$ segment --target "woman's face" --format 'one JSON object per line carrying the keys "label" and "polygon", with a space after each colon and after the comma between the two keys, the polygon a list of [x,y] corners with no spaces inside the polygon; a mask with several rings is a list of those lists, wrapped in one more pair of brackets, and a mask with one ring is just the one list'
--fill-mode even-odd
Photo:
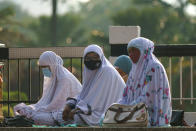
{"label": "woman's face", "polygon": [[137,63],[140,57],[140,50],[138,48],[132,47],[128,49],[129,56],[130,58],[133,62],[133,63]]}
{"label": "woman's face", "polygon": [[51,77],[52,76],[52,72],[51,71],[50,66],[38,66],[41,68],[42,72],[45,77]]}
{"label": "woman's face", "polygon": [[39,66],[41,69],[46,68],[48,68],[51,72],[50,66],[43,66],[39,65]]}
{"label": "woman's face", "polygon": [[84,63],[88,69],[93,70],[94,70],[98,69],[101,65],[102,62],[101,61],[99,55],[93,52],[91,52],[87,54],[84,58]]}
{"label": "woman's face", "polygon": [[93,60],[100,60],[100,59],[99,55],[93,52],[88,53],[85,57],[84,60],[88,61]]}
{"label": "woman's face", "polygon": [[51,72],[50,66],[48,65],[40,65],[39,61],[37,61],[37,64],[41,69],[46,68],[48,68]]}

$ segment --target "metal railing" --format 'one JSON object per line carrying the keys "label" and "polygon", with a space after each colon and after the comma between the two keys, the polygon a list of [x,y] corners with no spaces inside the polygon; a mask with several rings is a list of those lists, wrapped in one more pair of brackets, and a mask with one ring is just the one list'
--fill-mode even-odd
{"label": "metal railing", "polygon": [[[3,101],[0,101],[0,104],[4,104],[4,108],[7,104],[7,114],[9,117],[10,113],[10,106],[14,106],[14,105],[22,102],[30,104],[38,101],[42,93],[42,89],[43,79],[42,74],[39,67],[37,65],[37,61],[42,52],[47,51],[54,51],[54,52],[62,57],[65,63],[64,64],[71,72],[76,69],[78,74],[76,74],[79,80],[82,80],[82,70],[83,66],[82,63],[82,59],[83,51],[85,47],[52,47],[48,48],[0,48],[0,61],[4,62],[3,74],[4,74],[3,97]],[[27,94],[28,98],[26,99],[20,97],[24,97],[24,94]],[[11,93],[13,92],[17,93],[15,94]],[[76,63],[78,65],[73,65]],[[14,99],[12,98],[14,95]],[[37,78],[36,80],[34,79]]]}
{"label": "metal railing", "polygon": [[[82,81],[82,70],[83,66],[82,63],[82,59],[83,51],[85,47],[53,47],[49,48],[0,48],[0,60],[5,62],[4,71],[4,97],[3,101],[0,101],[0,104],[4,104],[4,105],[8,110],[8,115],[10,115],[11,109],[15,104],[22,102],[28,103],[28,104],[37,102],[41,96],[42,90],[42,74],[40,70],[36,64],[36,62],[42,52],[49,50],[56,52],[59,56],[60,55],[65,61],[64,67],[70,67],[70,71],[73,72],[72,67],[76,67],[79,73],[78,78]],[[177,109],[179,105],[182,105],[184,101],[190,101],[191,104],[194,105],[196,98],[195,93],[194,86],[196,86],[196,81],[194,81],[194,77],[196,77],[196,74],[194,70],[196,68],[196,64],[193,63],[196,61],[196,45],[156,45],[154,53],[158,57],[165,67],[168,74],[169,81],[171,86],[173,104]],[[111,56],[118,56],[122,54],[127,54],[126,45],[111,45]],[[190,69],[190,74],[183,76],[187,71],[187,69]],[[16,92],[17,99],[11,97],[14,96],[13,92]],[[27,94],[28,98],[24,99],[23,98],[24,93]],[[185,93],[188,93],[188,97],[185,97]],[[185,61],[186,67],[183,65]],[[187,86],[183,83],[188,83]],[[183,106],[179,107],[183,109]],[[177,94],[178,96],[173,95]]]}

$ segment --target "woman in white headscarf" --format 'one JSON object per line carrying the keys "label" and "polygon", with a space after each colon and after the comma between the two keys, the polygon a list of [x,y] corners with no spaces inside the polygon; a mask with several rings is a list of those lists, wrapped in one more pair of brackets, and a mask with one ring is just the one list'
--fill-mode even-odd
{"label": "woman in white headscarf", "polygon": [[84,61],[85,67],[84,65],[83,80],[83,88],[77,99],[71,98],[67,99],[67,104],[63,113],[63,117],[64,121],[73,120],[72,124],[73,123],[80,125],[87,125],[94,126],[98,125],[102,115],[111,104],[119,101],[124,89],[125,85],[124,81],[120,75],[105,57],[102,50],[99,46],[95,45],[89,45],[84,51],[84,56],[83,54]]}
{"label": "woman in white headscarf", "polygon": [[134,105],[141,102],[145,103],[147,106],[149,114],[149,126],[168,126],[170,122],[171,116],[172,111],[171,102],[170,88],[166,72],[163,66],[159,61],[154,55],[153,53],[154,49],[154,43],[148,39],[141,37],[132,40],[128,43],[128,47],[127,47],[130,58],[132,61],[132,69],[129,75],[125,90],[124,89],[123,99],[119,102],[122,104]]}
{"label": "woman in white headscarf", "polygon": [[39,59],[39,65],[42,69],[43,74],[44,76],[43,93],[41,98],[36,104],[28,105],[27,105],[23,103],[16,105],[14,108],[15,115],[23,115],[34,120],[35,124],[46,125],[55,125],[55,121],[56,119],[54,113],[58,111],[62,111],[63,110],[66,103],[66,99],[69,97],[74,97],[79,94],[81,90],[81,86],[80,82],[76,79],[74,75],[65,68],[63,66],[63,61],[60,56],[56,55],[53,51],[47,51],[43,53],[42,54]]}

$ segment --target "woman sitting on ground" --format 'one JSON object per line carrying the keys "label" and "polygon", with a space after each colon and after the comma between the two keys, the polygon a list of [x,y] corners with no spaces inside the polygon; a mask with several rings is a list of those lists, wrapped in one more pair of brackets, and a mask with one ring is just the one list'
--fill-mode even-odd
{"label": "woman sitting on ground", "polygon": [[131,40],[128,44],[128,48],[127,46],[129,56],[132,61],[132,69],[129,75],[125,90],[124,91],[123,98],[120,102],[121,104],[134,105],[139,103],[142,102],[146,104],[148,108],[149,116],[149,126],[168,126],[170,123],[172,112],[171,99],[170,88],[166,72],[163,66],[160,62],[154,55],[153,53],[154,49],[154,43],[148,39],[141,37]]}
{"label": "woman sitting on ground", "polygon": [[41,98],[36,104],[28,105],[27,105],[23,103],[16,105],[14,108],[15,115],[23,115],[34,120],[35,124],[42,125],[55,125],[56,123],[55,121],[56,117],[55,113],[58,111],[62,111],[64,108],[66,101],[67,97],[74,97],[80,93],[82,87],[80,83],[71,72],[70,72],[65,68],[63,66],[63,61],[60,56],[56,55],[54,52],[50,51],[46,51],[40,56],[39,61],[39,66],[41,67],[44,77],[43,89],[43,93]]}
{"label": "woman sitting on ground", "polygon": [[81,92],[77,98],[70,98],[67,100],[67,104],[62,115],[65,124],[74,123],[74,124],[83,125],[97,126],[98,125],[102,115],[111,104],[119,101],[121,96],[122,96],[125,85],[124,81],[120,75],[111,64],[105,57],[102,50],[99,46],[95,45],[90,45],[85,49],[83,57],[84,57],[84,61],[85,67],[84,65],[83,80],[83,88]]}

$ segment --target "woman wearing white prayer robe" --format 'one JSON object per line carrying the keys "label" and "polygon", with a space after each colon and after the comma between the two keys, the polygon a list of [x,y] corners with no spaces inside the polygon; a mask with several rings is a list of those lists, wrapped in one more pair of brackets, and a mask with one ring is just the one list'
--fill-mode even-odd
{"label": "woman wearing white prayer robe", "polygon": [[86,125],[95,126],[99,125],[99,122],[103,113],[104,113],[111,104],[119,101],[121,96],[122,96],[125,85],[124,81],[120,75],[116,70],[106,58],[102,50],[99,46],[95,45],[89,45],[84,51],[84,56],[83,54],[84,61],[85,67],[84,65],[83,80],[83,88],[80,94],[79,95],[76,99],[72,98],[67,99],[67,104],[62,115],[65,122],[68,121],[72,120],[72,123],[80,125]]}
{"label": "woman wearing white prayer robe", "polygon": [[69,97],[73,97],[77,96],[80,92],[82,87],[80,83],[73,74],[63,67],[63,61],[60,56],[56,55],[53,51],[47,51],[43,53],[42,54],[39,59],[39,65],[42,69],[44,76],[43,93],[41,98],[36,104],[28,105],[21,103],[17,105],[14,107],[14,111],[15,115],[22,115],[26,116],[26,117],[34,120],[35,124],[42,125],[55,125],[55,118],[56,120],[54,113],[63,110],[66,103],[66,99]]}
{"label": "woman wearing white prayer robe", "polygon": [[134,105],[139,103],[142,102],[146,104],[148,109],[149,117],[149,126],[169,126],[170,124],[171,117],[172,113],[172,108],[171,99],[170,88],[166,72],[163,65],[161,63],[156,57],[153,53],[154,49],[154,44],[151,40],[141,37],[139,37],[134,39],[129,42],[127,48],[130,58],[132,61],[132,69],[129,75],[124,92],[122,100],[119,102],[122,104],[130,105]]}

